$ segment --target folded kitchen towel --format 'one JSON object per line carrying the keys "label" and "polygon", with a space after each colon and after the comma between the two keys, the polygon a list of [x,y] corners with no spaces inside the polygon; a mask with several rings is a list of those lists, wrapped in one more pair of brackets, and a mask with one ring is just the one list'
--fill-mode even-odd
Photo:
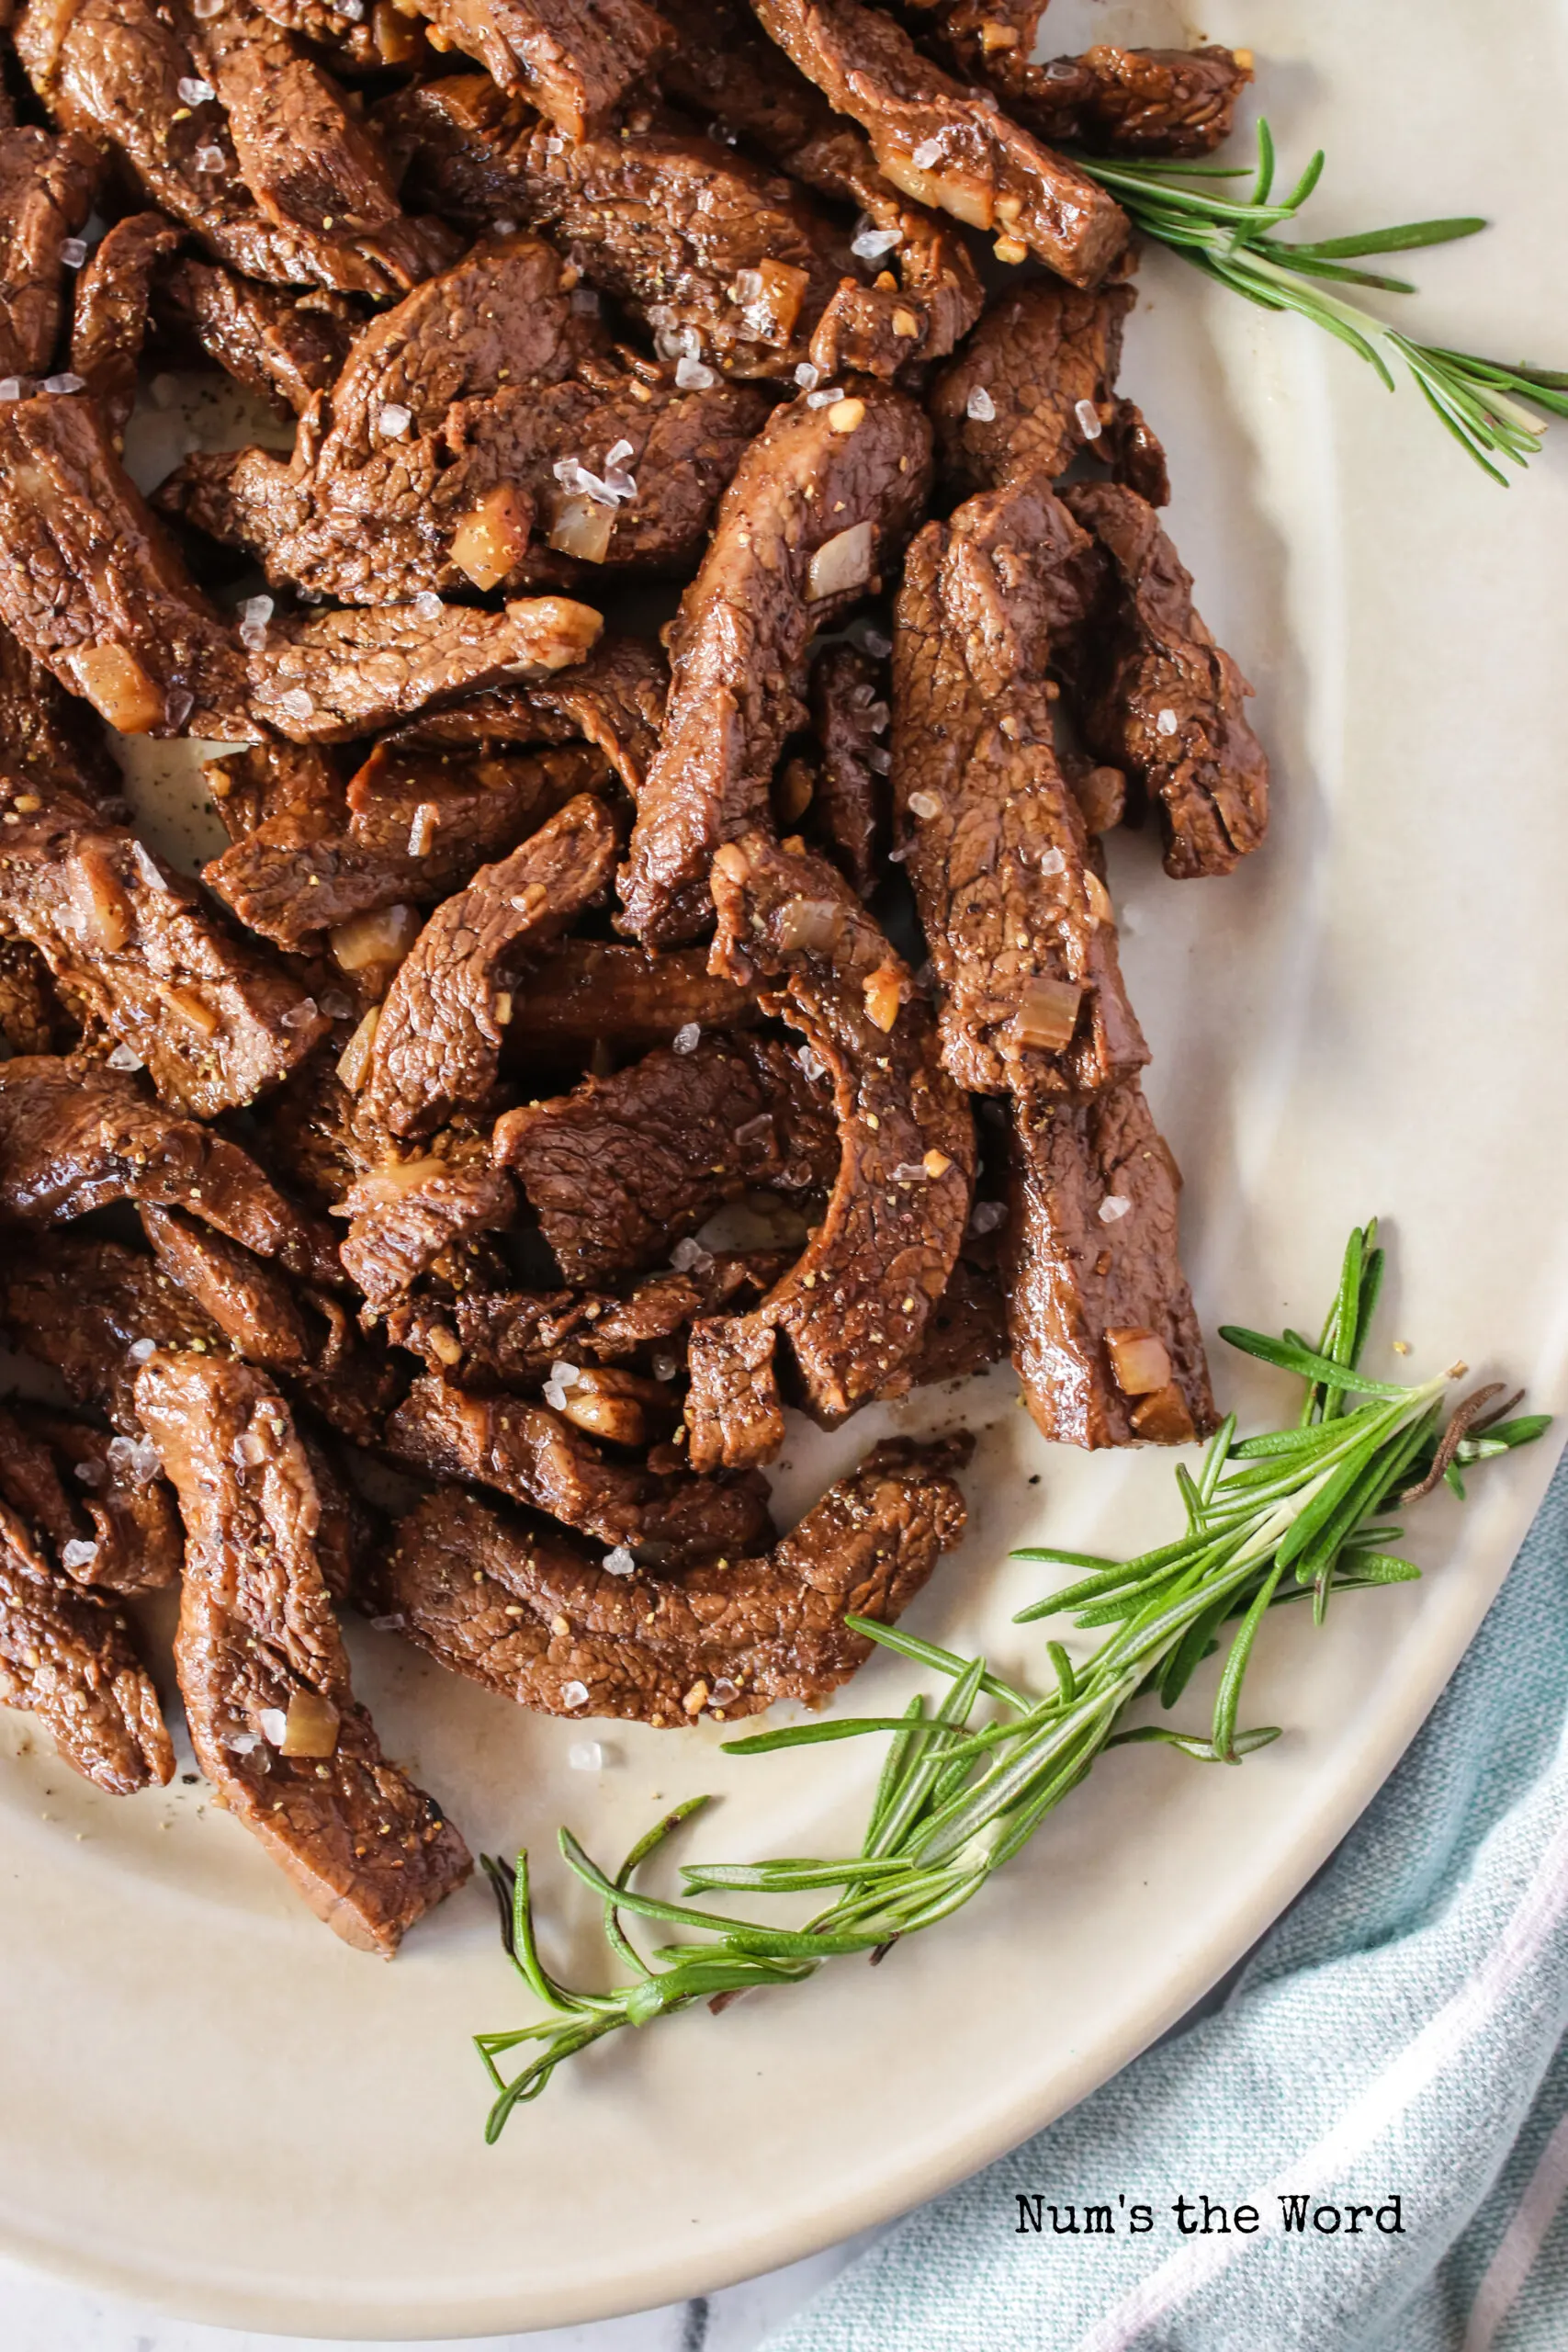
{"label": "folded kitchen towel", "polygon": [[[959,2188],[907,2219],[768,2346],[773,2352],[1568,2352],[1568,1459],[1469,1654],[1402,1763],[1317,1880],[1251,1956],[1220,2007],[1147,2052],[1050,2129]],[[1256,2233],[1180,2234],[1170,2206],[1196,2185],[1220,2204],[1256,2209]],[[1051,2200],[1061,2209],[1107,2203],[1122,2217],[1115,2235],[1052,2234]],[[1155,2226],[1129,2235],[1118,2191],[1149,2200]],[[1044,2234],[1020,2233],[1017,2198],[1043,2195]]]}

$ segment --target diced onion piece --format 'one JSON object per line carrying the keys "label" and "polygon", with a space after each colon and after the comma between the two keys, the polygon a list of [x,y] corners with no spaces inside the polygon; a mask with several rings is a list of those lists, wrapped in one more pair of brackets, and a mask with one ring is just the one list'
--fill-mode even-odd
{"label": "diced onion piece", "polygon": [[962,173],[940,174],[921,168],[913,159],[889,151],[877,158],[885,175],[915,199],[946,211],[975,229],[988,230],[995,217],[995,191],[984,182]]}
{"label": "diced onion piece", "polygon": [[1114,922],[1114,910],[1106,887],[1096,873],[1090,868],[1086,870],[1084,879],[1085,895],[1091,912],[1097,922],[1108,924]]}
{"label": "diced onion piece", "polygon": [[1172,1370],[1168,1352],[1163,1341],[1147,1328],[1108,1329],[1106,1342],[1116,1384],[1125,1396],[1142,1396],[1150,1395],[1171,1385]]}
{"label": "diced onion piece", "polygon": [[193,990],[179,987],[171,987],[164,992],[164,1003],[189,1026],[202,1035],[212,1036],[220,1026],[220,1014]]}
{"label": "diced onion piece", "polygon": [[386,1161],[359,1179],[355,1188],[357,1198],[367,1204],[391,1203],[446,1172],[446,1162],[432,1154],[406,1161]]}
{"label": "diced onion piece", "polygon": [[400,963],[412,946],[421,926],[417,910],[407,904],[400,903],[356,916],[329,933],[329,943],[339,967],[353,973],[371,965]]}
{"label": "diced onion piece", "polygon": [[778,921],[778,944],[784,954],[804,950],[810,952],[830,952],[840,937],[845,911],[835,900],[818,900],[797,898],[787,902],[781,910]]}
{"label": "diced onion piece", "polygon": [[616,509],[584,495],[574,495],[560,499],[555,504],[547,542],[551,548],[595,564],[604,561],[615,528]]}
{"label": "diced onion piece", "polygon": [[867,1016],[882,1032],[890,1033],[897,1023],[904,997],[904,976],[897,966],[885,963],[870,974],[863,983]]}
{"label": "diced onion piece", "polygon": [[533,523],[532,503],[516,485],[505,483],[495,486],[458,524],[451,544],[450,560],[481,592],[495,588],[520,561],[526,552]]}
{"label": "diced onion piece", "polygon": [[165,700],[164,691],[129,649],[113,641],[73,650],[66,659],[82,692],[109,724],[126,735],[146,734],[164,720]]}
{"label": "diced onion piece", "polygon": [[1133,1409],[1130,1417],[1137,1436],[1156,1443],[1191,1443],[1197,1433],[1181,1390],[1173,1384],[1145,1396]]}
{"label": "diced onion piece", "polygon": [[818,548],[810,560],[806,594],[808,603],[865,585],[873,571],[874,534],[872,522],[867,518],[834,537]]}
{"label": "diced onion piece", "polygon": [[368,1072],[375,1037],[380,1016],[380,1005],[372,1005],[366,1013],[353,1034],[337,1062],[336,1074],[343,1084],[352,1092],[356,1092],[363,1085]]}
{"label": "diced onion piece", "polygon": [[336,1750],[341,1718],[339,1709],[328,1697],[308,1687],[295,1690],[289,1701],[280,1750],[285,1757],[320,1759],[332,1757]]}
{"label": "diced onion piece", "polygon": [[116,954],[126,945],[133,929],[132,906],[106,857],[98,850],[87,849],[77,853],[70,861],[69,871],[78,931],[85,944],[105,954]]}
{"label": "diced onion piece", "polygon": [[1080,984],[1041,978],[1031,982],[1024,992],[1014,1023],[1015,1033],[1022,1045],[1055,1051],[1065,1048],[1071,1041],[1076,1027],[1083,992]]}

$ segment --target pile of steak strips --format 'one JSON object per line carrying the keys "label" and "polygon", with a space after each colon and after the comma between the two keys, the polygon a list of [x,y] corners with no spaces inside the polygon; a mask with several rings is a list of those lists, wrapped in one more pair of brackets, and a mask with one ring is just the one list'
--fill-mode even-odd
{"label": "pile of steak strips", "polygon": [[[340,1935],[383,1952],[470,1871],[459,1833],[382,1749],[353,1687],[336,1612],[350,1603],[451,1669],[533,1709],[672,1725],[825,1698],[867,1654],[845,1612],[892,1621],[961,1534],[966,1439],[880,1444],[789,1533],[772,1524],[766,1479],[793,1404],[824,1424],[1010,1354],[1042,1432],[1086,1447],[1190,1440],[1214,1414],[1177,1248],[1177,1171],[1140,1090],[1147,1049],[1122,983],[1100,837],[1124,818],[1158,824],[1171,876],[1223,876],[1263,837],[1268,779],[1237,668],[1208,634],[1162,522],[1164,455],[1116,377],[1134,259],[1120,208],[1057,149],[1199,156],[1226,132],[1247,59],[1112,48],[1033,63],[1038,0],[24,0],[0,41],[0,1320],[56,1404],[11,1400],[0,1419],[0,1700],[34,1713],[79,1771],[120,1793],[168,1781],[172,1751],[130,1602],[178,1583],[177,1682],[203,1773]],[[221,369],[295,434],[190,456],[145,499],[121,454],[138,391]],[[112,737],[198,738],[227,845],[192,882],[137,837]]]}

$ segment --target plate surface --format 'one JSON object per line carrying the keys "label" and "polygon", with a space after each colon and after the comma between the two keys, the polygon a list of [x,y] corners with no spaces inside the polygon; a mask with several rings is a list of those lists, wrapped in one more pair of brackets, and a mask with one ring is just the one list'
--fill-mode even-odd
{"label": "plate surface", "polygon": [[[1427,1582],[1343,1602],[1319,1634],[1294,1611],[1264,1629],[1247,1712],[1290,1731],[1239,1773],[1203,1771],[1162,1748],[1110,1758],[987,1897],[876,1972],[845,1964],[811,1985],[620,2039],[573,2067],[489,2150],[471,2030],[523,2020],[530,2007],[499,1955],[488,1894],[470,1887],[387,1968],[335,1944],[198,1785],[116,1804],[73,1780],[19,1715],[0,1716],[0,2244],[7,2253],[186,2313],[236,2326],[380,2337],[499,2333],[645,2307],[787,2261],[915,2203],[1040,2127],[1135,2054],[1223,1972],[1313,1871],[1389,1770],[1464,1648],[1524,1532],[1551,1467],[1546,1447],[1419,1513]],[[1279,814],[1268,849],[1227,883],[1169,884],[1146,839],[1112,845],[1131,985],[1156,1053],[1149,1093],[1187,1173],[1186,1251],[1204,1320],[1307,1321],[1325,1302],[1346,1228],[1372,1210],[1391,1218],[1393,1272],[1380,1346],[1398,1334],[1425,1366],[1464,1353],[1562,1410],[1568,1355],[1568,994],[1562,942],[1568,857],[1557,688],[1568,587],[1568,478],[1555,451],[1506,495],[1474,472],[1410,391],[1390,401],[1357,362],[1298,322],[1265,318],[1159,254],[1148,262],[1123,376],[1171,446],[1175,533],[1208,619],[1249,673],[1276,768]],[[1568,25],[1549,0],[1526,0],[1500,40],[1466,0],[1224,0],[1201,15],[1058,0],[1051,40],[1230,38],[1258,51],[1265,103],[1289,162],[1330,148],[1317,232],[1485,206],[1502,225],[1468,247],[1416,257],[1419,324],[1436,339],[1565,361],[1568,260],[1541,230],[1568,199]],[[835,1850],[861,1819],[877,1758],[852,1745],[744,1764],[716,1754],[723,1732],[607,1728],[602,1774],[569,1770],[570,1728],[513,1713],[368,1632],[355,1634],[356,1672],[389,1747],[447,1802],[476,1848],[534,1846],[552,1960],[597,1969],[593,1917],[549,1849],[559,1820],[617,1855],[666,1800],[717,1790],[705,1855]],[[972,1533],[909,1613],[915,1630],[1037,1674],[1040,1634],[1009,1623],[1043,1577],[1005,1555],[1031,1538],[1120,1552],[1170,1521],[1168,1458],[1082,1458],[1038,1444],[1001,1372],[961,1400],[986,1435],[971,1477]],[[796,1431],[780,1510],[806,1502],[883,1427],[938,1427],[961,1407],[930,1393],[830,1439]],[[1219,1361],[1224,1401],[1269,1414],[1285,1393],[1268,1374]],[[891,1711],[919,1679],[879,1659],[855,1686],[855,1711]]]}

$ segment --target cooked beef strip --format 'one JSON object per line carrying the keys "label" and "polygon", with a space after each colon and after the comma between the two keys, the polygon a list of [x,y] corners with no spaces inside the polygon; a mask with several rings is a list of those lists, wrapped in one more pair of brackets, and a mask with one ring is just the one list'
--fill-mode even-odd
{"label": "cooked beef strip", "polygon": [[1264,839],[1268,822],[1269,763],[1244,710],[1252,688],[1192,607],[1190,579],[1148,503],[1122,485],[1082,483],[1065,491],[1065,503],[1103,551],[1111,579],[1105,605],[1081,635],[1077,712],[1087,743],[1099,758],[1122,770],[1159,808],[1166,842],[1165,870],[1179,878],[1227,873]]}
{"label": "cooked beef strip", "polygon": [[932,1308],[922,1346],[911,1367],[911,1385],[918,1386],[966,1379],[1009,1355],[1009,1339],[1006,1302],[994,1268],[960,1254],[946,1289]]}
{"label": "cooked beef strip", "polygon": [[[266,448],[193,453],[157,492],[159,505],[262,561],[271,581],[355,604],[385,604],[421,594],[589,581],[621,571],[683,572],[698,559],[716,502],[767,411],[759,389],[719,382],[705,390],[682,391],[674,369],[626,356],[584,364],[579,379],[543,387],[504,383],[484,399],[452,404],[434,431],[347,473],[309,462],[310,443],[303,435],[292,460]],[[612,476],[636,484],[624,502],[581,486]]]}
{"label": "cooked beef strip", "polygon": [[171,1781],[175,1759],[152,1682],[136,1654],[124,1617],[111,1605],[96,1601],[48,1566],[14,1514],[0,1505],[0,1703],[35,1713],[51,1735],[62,1760],[109,1793],[125,1795]]}
{"label": "cooked beef strip", "polygon": [[55,990],[47,965],[28,941],[0,937],[0,1036],[11,1056],[47,1055],[69,1050],[74,1029]]}
{"label": "cooked beef strip", "polygon": [[344,1085],[337,1074],[338,1054],[330,1047],[307,1059],[270,1101],[265,1131],[255,1140],[269,1170],[311,1204],[325,1209],[340,1202],[352,1183],[387,1155],[388,1143],[364,1111],[357,1095]]}
{"label": "cooked beef strip", "polygon": [[559,811],[505,859],[481,869],[468,888],[438,907],[396,974],[375,1033],[367,1092],[369,1113],[400,1137],[427,1134],[459,1111],[479,1111],[494,1088],[505,1028],[513,1016],[513,977],[608,890],[620,844],[617,829],[599,800],[583,794]]}
{"label": "cooked beef strip", "polygon": [[482,688],[510,673],[540,674],[582,660],[603,626],[596,611],[559,596],[511,602],[499,613],[450,605],[430,618],[411,605],[342,611],[287,623],[272,630],[266,647],[250,657],[250,701],[253,716],[296,742],[344,741],[378,731],[435,702]]}
{"label": "cooked beef strip", "polygon": [[[353,1697],[348,1664],[323,1580],[317,1543],[321,1508],[309,1462],[285,1403],[268,1379],[250,1367],[185,1352],[154,1355],[138,1379],[138,1405],[178,1494],[188,1542],[175,1663],[198,1764],[226,1805],[260,1840],[320,1917],[355,1948],[392,1954],[406,1929],[469,1875],[471,1860],[438,1806],[383,1756],[368,1716]],[[276,1746],[267,1736],[277,1710],[288,1727]]]}
{"label": "cooked beef strip", "polygon": [[504,220],[544,231],[592,283],[613,295],[652,333],[696,334],[697,355],[734,376],[790,378],[806,355],[813,328],[845,277],[858,270],[845,240],[830,230],[790,184],[744,161],[713,139],[626,127],[569,144],[542,124],[532,109],[483,76],[462,76],[398,93],[378,111],[388,142],[409,151],[408,187],[434,209],[473,233],[492,233]]}
{"label": "cooked beef strip", "polygon": [[600,752],[576,744],[491,759],[452,760],[437,754],[378,747],[334,803],[317,801],[267,814],[204,870],[203,881],[247,927],[288,948],[299,948],[318,934],[379,909],[435,903],[469,881],[479,865],[583,791],[604,788],[610,773]]}
{"label": "cooked beef strip", "polygon": [[130,830],[107,824],[89,805],[62,791],[41,797],[0,774],[0,925],[29,941],[43,955],[59,987],[148,1071],[164,1102],[205,1117],[249,1102],[295,1068],[329,1026],[297,978],[222,927],[189,884],[155,858]]}
{"label": "cooked beef strip", "polygon": [[194,344],[242,385],[284,409],[303,416],[316,394],[331,387],[345,363],[356,321],[345,300],[319,290],[303,297],[244,277],[231,268],[186,256],[158,277],[153,295],[153,313],[163,329]]}
{"label": "cooked beef strip", "polygon": [[502,746],[581,738],[603,752],[635,801],[641,797],[658,742],[668,691],[668,667],[660,646],[647,639],[606,632],[581,664],[532,684],[489,690],[438,712],[427,713],[389,739],[389,748],[491,752]]}
{"label": "cooked beef strip", "polygon": [[315,50],[327,52],[334,67],[367,72],[420,62],[424,51],[423,29],[394,9],[376,7],[352,14],[358,0],[348,0],[348,9],[332,5],[332,0],[256,0],[264,14],[283,28],[297,34]]}
{"label": "cooked beef strip", "polygon": [[1120,448],[1119,423],[1123,407],[1114,393],[1124,323],[1135,299],[1131,286],[1120,283],[1087,292],[1043,277],[995,298],[963,349],[936,377],[929,399],[943,474],[962,495],[999,487],[1021,474],[1038,474],[1055,481],[1085,448],[1098,457]]}
{"label": "cooked beef strip", "polygon": [[[63,127],[115,152],[141,198],[199,236],[212,254],[255,277],[283,284],[316,284],[384,299],[451,258],[451,242],[436,222],[408,222],[396,209],[370,234],[351,224],[328,232],[331,204],[301,218],[287,213],[289,197],[310,194],[305,179],[292,190],[287,164],[295,130],[300,158],[310,154],[329,177],[360,183],[366,137],[324,78],[309,67],[286,37],[267,28],[279,49],[269,55],[264,20],[237,4],[224,8],[222,31],[214,34],[215,18],[186,17],[181,28],[152,0],[28,0],[14,28],[17,51],[40,98]],[[180,97],[179,84],[194,78],[223,83],[231,115],[215,99],[192,107]],[[257,195],[247,186],[238,147],[258,175]],[[222,58],[203,53],[211,34]]]}
{"label": "cooked beef strip", "polygon": [[1213,46],[1189,51],[1133,49],[1100,43],[1080,55],[1031,63],[1027,45],[1016,45],[980,55],[973,66],[995,89],[1008,111],[1041,139],[1114,154],[1193,158],[1211,153],[1231,134],[1236,104],[1254,74],[1229,49]]}
{"label": "cooked beef strip", "polygon": [[5,1320],[20,1349],[57,1372],[73,1401],[102,1410],[118,1432],[134,1441],[143,1435],[135,1407],[134,1385],[141,1362],[153,1347],[221,1350],[223,1342],[216,1325],[164,1275],[152,1258],[115,1243],[68,1235],[30,1238],[26,1265],[9,1268],[3,1291]]}
{"label": "cooked beef strip", "polygon": [[676,1340],[696,1316],[714,1313],[742,1296],[761,1297],[789,1262],[782,1252],[716,1253],[686,1272],[649,1275],[625,1294],[469,1290],[450,1299],[415,1296],[391,1308],[385,1322],[389,1340],[423,1357],[430,1374],[466,1389],[536,1388],[558,1362],[677,1366],[682,1351],[659,1344]]}
{"label": "cooked beef strip", "polygon": [[182,232],[156,212],[143,212],[119,220],[107,231],[78,278],[71,338],[70,370],[84,379],[117,443],[121,439],[135,400],[137,368],[147,330],[152,277],[160,263],[178,250]]}
{"label": "cooked beef strip", "polygon": [[753,1713],[785,1697],[818,1706],[868,1657],[873,1645],[844,1627],[848,1613],[893,1623],[964,1529],[964,1506],[952,1474],[968,1458],[968,1441],[959,1438],[927,1447],[887,1442],[837,1484],[770,1554],[660,1575],[615,1576],[558,1539],[450,1489],[429,1498],[398,1525],[392,1547],[373,1574],[368,1599],[440,1663],[522,1704],[569,1716],[608,1716],[675,1727],[708,1712],[723,1722]]}
{"label": "cooked beef strip", "polygon": [[409,1161],[388,1161],[355,1181],[333,1213],[352,1219],[341,1250],[343,1265],[376,1311],[390,1307],[432,1267],[475,1237],[510,1226],[516,1216],[516,1193],[509,1176],[482,1163],[464,1164],[432,1156]]}
{"label": "cooked beef strip", "polygon": [[622,882],[623,927],[650,948],[690,940],[710,918],[709,868],[718,845],[767,822],[773,772],[787,735],[804,720],[805,657],[816,628],[831,625],[893,565],[924,503],[930,481],[930,427],[916,403],[881,383],[852,379],[839,400],[813,408],[803,398],[777,410],[743,460],[721,505],[707,557],[684,595],[671,636],[671,687],[660,751],[649,772]]}
{"label": "cooked beef strip", "polygon": [[[183,1559],[183,1541],[174,1497],[144,1443],[38,1405],[18,1405],[9,1411],[0,1408],[0,1492],[23,1517],[42,1528],[55,1560],[77,1584],[129,1595],[165,1588],[177,1581]],[[95,1544],[94,1556],[75,1566],[62,1557],[64,1544],[73,1541]]]}
{"label": "cooked beef strip", "polygon": [[495,1159],[517,1176],[569,1284],[588,1285],[614,1273],[651,1268],[725,1203],[752,1189],[778,1184],[787,1174],[776,1115],[778,1103],[740,1043],[705,1035],[690,1052],[659,1048],[608,1079],[589,1078],[570,1094],[517,1108],[498,1120],[494,1136]]}
{"label": "cooked beef strip", "polygon": [[868,134],[881,172],[910,195],[983,230],[995,229],[1007,258],[1022,259],[1022,246],[1071,283],[1092,286],[1103,277],[1127,243],[1128,223],[1119,206],[1100,186],[924,57],[891,17],[857,0],[752,0],[762,28],[839,110],[860,123]]}
{"label": "cooked beef strip", "polygon": [[[217,814],[234,842],[243,840],[270,818],[287,813],[296,817],[317,810],[342,811],[344,787],[332,756],[317,745],[298,746],[268,740],[247,745],[203,763],[202,776]],[[215,887],[210,867],[203,877],[209,887]]]}
{"label": "cooked beef strip", "polygon": [[0,1216],[35,1226],[66,1222],[118,1200],[179,1206],[296,1274],[330,1283],[340,1279],[331,1235],[278,1192],[247,1153],[214,1130],[151,1101],[136,1079],[91,1059],[39,1057],[0,1062]]}
{"label": "cooked beef strip", "polygon": [[[1215,1419],[1200,1329],[1177,1250],[1179,1171],[1155,1125],[1137,1080],[1084,1104],[1015,1109],[1010,1210],[1000,1238],[1013,1355],[1029,1409],[1045,1438],[1089,1447],[1125,1444],[1146,1433],[1170,1442],[1210,1432]],[[1168,1352],[1172,1387],[1145,1396],[1125,1396],[1116,1384],[1108,1333],[1151,1331]],[[1111,1200],[1131,1204],[1109,1220],[1102,1212]]]}
{"label": "cooked beef strip", "polygon": [[39,128],[0,128],[0,376],[37,377],[49,373],[59,338],[63,296],[62,244],[86,223],[102,170],[101,161],[88,141],[70,132],[59,137]]}
{"label": "cooked beef strip", "polygon": [[107,816],[122,817],[121,779],[96,713],[76,695],[66,691],[50,670],[21,644],[11,631],[0,624],[0,764],[46,793],[60,787],[100,807]]}
{"label": "cooked beef strip", "polygon": [[756,986],[764,1009],[796,1026],[832,1075],[842,1157],[827,1211],[797,1261],[750,1314],[700,1321],[693,1328],[687,1417],[693,1468],[763,1461],[778,1451],[784,1433],[775,1346],[785,1334],[808,1409],[823,1421],[838,1421],[872,1396],[904,1393],[933,1306],[946,1289],[967,1219],[976,1151],[969,1105],[941,1067],[935,1027],[907,968],[839,872],[823,859],[754,833],[720,848],[713,871],[719,925],[713,961],[739,983]]}
{"label": "cooked beef strip", "polygon": [[833,202],[863,211],[874,230],[897,232],[897,243],[885,254],[872,287],[846,277],[812,333],[810,356],[827,382],[845,369],[881,375],[951,352],[973,322],[984,300],[981,284],[961,236],[946,217],[916,203],[879,171],[869,142],[761,32],[743,0],[681,0],[668,12],[683,35],[677,53],[660,70],[667,89],[726,139],[741,133],[789,175]]}
{"label": "cooked beef strip", "polygon": [[651,956],[635,945],[570,938],[558,944],[515,987],[506,1047],[510,1059],[585,1057],[602,1042],[627,1053],[671,1045],[676,1034],[693,1024],[705,1033],[748,1026],[759,1017],[752,998],[726,979],[707,974],[705,948],[676,950]]}
{"label": "cooked beef strip", "polygon": [[664,1474],[608,1457],[552,1408],[510,1396],[476,1396],[423,1375],[386,1426],[386,1444],[394,1456],[432,1478],[476,1480],[612,1546],[626,1545],[660,1564],[671,1566],[739,1554],[769,1533],[765,1485],[755,1472],[721,1483],[684,1473]]}
{"label": "cooked beef strip", "polygon": [[365,1343],[343,1303],[319,1289],[298,1292],[273,1263],[174,1210],[149,1204],[141,1209],[141,1223],[161,1268],[209,1317],[237,1354],[280,1377],[333,1429],[360,1447],[377,1443],[382,1421],[400,1397],[403,1383],[393,1360]]}
{"label": "cooked beef strip", "polygon": [[911,546],[895,612],[893,764],[894,798],[908,846],[907,864],[941,993],[940,1020],[944,1066],[970,1091],[1081,1097],[1123,1082],[1148,1060],[1148,1051],[1122,981],[1111,902],[1092,856],[1080,808],[1058,767],[1053,742],[1052,634],[1064,601],[1062,581],[1089,542],[1041,475],[967,501],[946,524],[929,524]]}
{"label": "cooked beef strip", "polygon": [[42,396],[0,404],[0,619],[39,660],[122,733],[241,740],[257,731],[246,714],[244,666],[238,641],[187,576],[184,564],[121,466],[98,408],[88,396]]}
{"label": "cooked beef strip", "polygon": [[889,709],[886,665],[852,645],[840,642],[827,647],[811,666],[808,698],[815,745],[813,796],[804,821],[807,834],[840,869],[863,899],[870,896],[881,875],[881,852],[886,848]]}
{"label": "cooked beef strip", "polygon": [[644,0],[422,0],[423,11],[435,27],[442,48],[455,47],[476,58],[502,90],[521,89],[570,141],[581,141],[599,128],[673,42],[671,26]]}

